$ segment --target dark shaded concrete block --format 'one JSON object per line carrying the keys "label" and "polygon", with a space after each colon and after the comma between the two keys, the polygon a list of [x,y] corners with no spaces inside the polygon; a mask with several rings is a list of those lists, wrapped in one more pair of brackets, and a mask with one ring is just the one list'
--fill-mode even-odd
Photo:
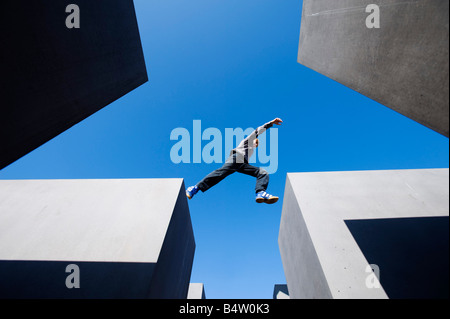
{"label": "dark shaded concrete block", "polygon": [[286,284],[277,284],[274,286],[273,299],[290,299],[289,297],[289,293],[288,288]]}
{"label": "dark shaded concrete block", "polygon": [[132,0],[81,0],[75,1],[80,10],[80,28],[67,28],[66,19],[70,12],[66,14],[66,7],[73,2],[68,0],[52,1],[6,1],[2,3],[2,27],[1,74],[0,85],[2,96],[0,115],[0,169],[6,166],[137,87],[148,80],[136,17]]}
{"label": "dark shaded concrete block", "polygon": [[369,264],[376,264],[382,272],[380,281],[388,297],[394,299],[449,299],[449,216],[445,217],[428,217],[346,220],[345,222],[362,251]]}

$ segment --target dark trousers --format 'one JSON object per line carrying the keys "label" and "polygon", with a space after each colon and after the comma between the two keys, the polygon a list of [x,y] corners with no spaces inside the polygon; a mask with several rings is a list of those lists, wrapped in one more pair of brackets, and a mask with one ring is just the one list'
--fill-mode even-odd
{"label": "dark trousers", "polygon": [[240,157],[236,153],[230,156],[222,167],[210,173],[197,184],[198,188],[203,192],[204,192],[218,183],[228,176],[236,172],[237,172],[252,176],[257,178],[256,185],[255,189],[256,193],[262,191],[266,191],[269,181],[269,175],[267,171],[261,168],[250,165],[247,161]]}

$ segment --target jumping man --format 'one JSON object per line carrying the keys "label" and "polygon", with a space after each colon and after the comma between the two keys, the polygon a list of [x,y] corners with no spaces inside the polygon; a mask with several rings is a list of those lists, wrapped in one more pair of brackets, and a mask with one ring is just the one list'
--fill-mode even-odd
{"label": "jumping man", "polygon": [[269,181],[269,175],[266,170],[251,165],[247,162],[259,144],[258,136],[274,125],[281,125],[282,121],[279,117],[259,127],[247,137],[234,149],[230,153],[230,155],[222,167],[212,172],[205,177],[197,184],[188,188],[185,193],[190,200],[200,190],[204,192],[235,172],[237,172],[252,176],[257,178],[255,190],[256,192],[256,203],[263,203],[272,204],[278,201],[279,197],[268,194],[266,191]]}

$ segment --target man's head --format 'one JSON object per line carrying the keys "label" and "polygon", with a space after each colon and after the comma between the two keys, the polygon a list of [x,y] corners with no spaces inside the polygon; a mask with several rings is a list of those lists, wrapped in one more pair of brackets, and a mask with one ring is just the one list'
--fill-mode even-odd
{"label": "man's head", "polygon": [[256,138],[253,142],[254,149],[255,147],[256,149],[259,145],[259,140]]}

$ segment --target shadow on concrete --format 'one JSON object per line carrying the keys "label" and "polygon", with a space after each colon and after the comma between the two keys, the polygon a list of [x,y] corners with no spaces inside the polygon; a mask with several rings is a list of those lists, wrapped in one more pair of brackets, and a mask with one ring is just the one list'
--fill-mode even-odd
{"label": "shadow on concrete", "polygon": [[[1,260],[0,265],[0,298],[13,299],[44,299],[48,298],[57,299],[75,299],[94,298],[98,299],[111,298],[147,298],[150,293],[150,285],[155,268],[155,263],[106,262],[54,261],[9,261]],[[75,282],[72,276],[76,273],[72,270],[66,271],[66,267],[72,264],[78,265],[79,288],[68,288],[65,283],[68,276],[71,283]]]}
{"label": "shadow on concrete", "polygon": [[422,298],[426,299],[449,298],[449,217],[419,217],[415,218],[370,219],[358,220],[345,220],[346,224],[369,263],[378,265],[380,272],[380,282],[389,298],[398,299],[411,299]]}

